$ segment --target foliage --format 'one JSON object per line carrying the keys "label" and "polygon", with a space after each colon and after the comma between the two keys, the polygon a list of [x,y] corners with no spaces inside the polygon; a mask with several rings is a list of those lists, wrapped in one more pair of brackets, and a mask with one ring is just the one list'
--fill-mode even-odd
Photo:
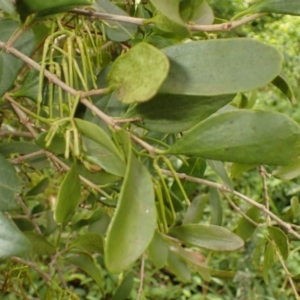
{"label": "foliage", "polygon": [[0,246],[2,299],[203,299],[296,299],[300,290],[294,281],[300,272],[299,241],[299,188],[300,116],[294,110],[299,93],[297,73],[299,60],[293,41],[299,34],[285,22],[300,22],[285,14],[300,15],[300,4],[291,0],[260,0],[255,3],[195,0],[159,1],[59,0],[55,1],[31,0],[1,1],[0,5],[0,118],[1,122],[0,165]]}

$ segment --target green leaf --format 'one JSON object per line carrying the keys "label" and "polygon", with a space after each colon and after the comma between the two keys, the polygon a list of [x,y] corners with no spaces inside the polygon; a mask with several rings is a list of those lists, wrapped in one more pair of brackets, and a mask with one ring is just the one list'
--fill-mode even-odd
{"label": "green leaf", "polygon": [[221,200],[217,189],[215,188],[210,188],[209,191],[210,207],[211,217],[210,224],[215,225],[221,226],[222,225],[223,215],[223,208]]}
{"label": "green leaf", "polygon": [[155,233],[151,242],[148,248],[148,254],[150,259],[153,263],[157,269],[164,267],[167,261],[168,256],[169,246],[167,242],[163,238],[160,234],[159,232],[155,231]]}
{"label": "green leaf", "polygon": [[120,176],[124,176],[126,168],[125,162],[123,157],[120,153],[115,145],[110,138],[104,131],[103,129],[96,125],[90,122],[85,121],[80,119],[75,119],[76,124],[79,130],[84,136],[88,138],[83,141],[88,149],[88,156],[90,160],[97,164],[98,164],[108,172]]}
{"label": "green leaf", "polygon": [[166,94],[157,94],[150,101],[136,105],[128,111],[124,117],[128,118],[141,117],[142,121],[138,122],[135,122],[136,125],[147,129],[151,131],[167,133],[178,133],[189,129],[220,109],[231,101],[235,95],[207,96],[209,97],[201,96],[177,95]]}
{"label": "green leaf", "polygon": [[285,180],[291,180],[300,176],[300,158],[299,156],[296,160],[292,161],[289,165],[281,167],[279,167],[275,170],[272,173],[272,175],[280,179]]}
{"label": "green leaf", "polygon": [[22,254],[29,251],[31,247],[31,245],[27,238],[6,218],[2,212],[0,212],[0,229],[1,227],[0,236],[0,259],[5,259],[9,257]]}
{"label": "green leaf", "polygon": [[[243,218],[239,221],[238,226],[235,231],[235,233],[239,236],[245,241],[250,238],[256,229],[257,228],[255,225],[245,218]],[[247,216],[252,220],[257,223],[259,221],[259,217],[260,211],[259,209],[255,207],[251,207],[246,213],[246,217]]]}
{"label": "green leaf", "polygon": [[44,178],[40,181],[32,188],[26,193],[26,197],[30,197],[35,196],[44,192],[48,186],[49,184],[49,180],[48,178]]}
{"label": "green leaf", "polygon": [[199,223],[202,219],[204,209],[206,206],[209,199],[208,195],[206,194],[202,195],[200,195],[193,199],[193,200],[187,210],[182,222],[184,224],[195,224]]}
{"label": "green leaf", "polygon": [[255,164],[246,164],[232,163],[231,170],[231,178],[235,178],[239,176],[243,173],[250,170],[258,166]]}
{"label": "green leaf", "polygon": [[206,160],[207,163],[214,171],[222,180],[230,190],[233,190],[233,184],[228,175],[223,163],[219,161],[213,160]]}
{"label": "green leaf", "polygon": [[166,1],[155,0],[151,0],[151,2],[155,7],[157,11],[154,17],[144,22],[145,24],[149,23],[153,23],[160,29],[164,31],[170,32],[184,36],[189,36],[190,32],[181,18],[179,11],[180,0]]}
{"label": "green leaf", "polygon": [[214,251],[234,251],[239,249],[243,247],[244,243],[242,239],[236,235],[224,228],[219,226],[211,225],[190,224],[186,224],[181,226],[170,228],[169,234],[177,238],[187,245],[195,246],[206,249]]}
{"label": "green leaf", "polygon": [[41,148],[31,142],[17,141],[10,140],[9,142],[0,144],[0,153],[6,158],[11,158],[9,157],[13,154],[19,154],[24,155],[39,151],[41,150]]}
{"label": "green leaf", "polygon": [[92,232],[89,232],[82,235],[78,236],[70,246],[71,247],[75,247],[80,249],[83,251],[85,251],[99,253],[103,254],[104,242],[102,236],[96,233]]}
{"label": "green leaf", "polygon": [[124,278],[121,283],[118,287],[113,296],[111,299],[112,300],[124,300],[128,299],[128,297],[133,287],[134,281],[134,275],[136,275],[132,272],[129,272]]}
{"label": "green leaf", "polygon": [[102,218],[105,213],[103,209],[101,208],[97,208],[92,214],[86,218],[82,219],[75,223],[72,227],[72,231],[74,231],[80,228],[91,224],[94,223]]}
{"label": "green leaf", "polygon": [[64,154],[66,145],[65,139],[63,135],[58,133],[56,133],[53,137],[49,146],[47,145],[47,141],[45,140],[48,134],[48,132],[43,132],[37,137],[36,142],[36,144],[40,147],[48,151],[52,152],[56,154]]}
{"label": "green leaf", "polygon": [[6,211],[16,209],[20,208],[15,198],[15,195],[21,192],[22,183],[18,177],[14,168],[1,154],[0,157],[0,170],[1,168],[0,177],[0,211]]}
{"label": "green leaf", "polygon": [[255,40],[238,38],[239,39],[220,39],[192,42],[179,44],[163,49],[163,53],[166,54],[170,61],[170,71],[160,90],[161,93],[196,95],[216,95],[229,94],[247,91],[261,87],[272,81],[279,73],[281,69],[282,57],[278,51],[273,47]]}
{"label": "green leaf", "polygon": [[94,4],[94,0],[58,0],[54,1],[34,0],[17,0],[16,3],[17,10],[20,15],[21,20],[24,22],[27,17],[31,14],[36,13],[41,17],[69,11],[71,9],[80,6],[86,6]]}
{"label": "green leaf", "polygon": [[169,249],[168,260],[168,266],[172,272],[176,275],[179,280],[183,282],[187,282],[191,280],[191,273],[185,261],[177,254],[174,251],[170,250]]}
{"label": "green leaf", "polygon": [[296,100],[293,89],[292,88],[286,77],[282,74],[279,74],[272,82],[272,84],[278,88],[291,102],[292,103],[296,103]]}
{"label": "green leaf", "polygon": [[15,12],[15,8],[13,4],[13,2],[5,0],[0,0],[0,10],[2,10],[11,14]]}
{"label": "green leaf", "polygon": [[243,164],[254,164],[285,165],[297,158],[300,148],[300,128],[298,124],[286,116],[275,112],[243,110],[236,110],[222,113],[211,117],[194,127],[173,145],[167,152],[174,154],[181,154],[216,160],[235,162]]}
{"label": "green leaf", "polygon": [[249,12],[254,13],[261,12],[272,13],[285,14],[296,15],[300,15],[300,2],[296,0],[262,0],[257,3],[256,2],[253,6],[249,8]]}
{"label": "green leaf", "polygon": [[274,227],[268,227],[268,229],[270,236],[275,242],[284,260],[285,260],[288,258],[289,252],[289,241],[287,236],[280,228]]}
{"label": "green leaf", "polygon": [[55,254],[56,250],[56,248],[43,236],[34,232],[24,232],[24,234],[32,244],[31,254],[36,255],[45,255],[50,256]]}
{"label": "green leaf", "polygon": [[64,226],[69,219],[70,219],[74,211],[78,205],[80,201],[81,194],[80,181],[78,176],[77,167],[76,163],[74,163],[70,170],[67,173],[60,186],[58,194],[57,199],[56,205],[54,213],[54,218],[57,223],[63,223]]}
{"label": "green leaf", "polygon": [[[15,80],[21,69],[25,63],[20,59],[8,53],[1,51],[0,54],[0,97],[4,95],[4,93],[11,89]],[[35,44],[35,37],[33,31],[30,29],[28,29],[14,42],[13,47],[21,52],[25,55],[30,57],[33,52]],[[8,41],[10,37],[14,34],[19,27],[18,23],[10,19],[0,20],[0,31],[1,41],[6,42]]]}
{"label": "green leaf", "polygon": [[[108,37],[110,39],[113,41],[120,42],[126,41],[130,39],[133,39],[135,34],[136,34],[138,27],[136,24],[124,23],[123,22],[106,20],[105,22],[109,26],[105,26],[105,30],[104,32]],[[93,6],[97,12],[112,14],[116,15],[127,16],[128,18],[128,14],[113,3],[108,0],[96,0],[96,2]]]}
{"label": "green leaf", "polygon": [[109,85],[115,89],[117,96],[120,101],[126,103],[143,102],[152,98],[156,93],[167,76],[169,69],[169,62],[165,55],[159,50],[147,43],[141,42],[132,48],[127,52],[116,59],[107,78]]}
{"label": "green leaf", "polygon": [[135,156],[130,151],[128,165],[118,201],[118,205],[108,230],[105,248],[105,261],[108,270],[113,273],[120,273],[126,269],[141,256],[148,246],[152,239],[154,234],[156,221],[156,213],[153,187],[151,177],[147,170]]}
{"label": "green leaf", "polygon": [[263,265],[263,278],[266,284],[270,283],[269,282],[268,273],[269,271],[274,265],[277,261],[276,250],[275,245],[274,247],[273,243],[268,242],[266,245],[265,249]]}
{"label": "green leaf", "polygon": [[93,278],[100,288],[102,293],[103,294],[104,294],[103,281],[101,272],[99,268],[96,264],[90,257],[83,255],[78,255],[76,256],[74,255],[67,258],[67,261],[72,264],[78,267],[84,271]]}

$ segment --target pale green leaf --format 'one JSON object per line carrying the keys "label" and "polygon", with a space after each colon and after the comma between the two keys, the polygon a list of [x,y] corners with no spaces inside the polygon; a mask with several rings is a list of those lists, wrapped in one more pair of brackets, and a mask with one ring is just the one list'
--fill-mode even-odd
{"label": "pale green leaf", "polygon": [[187,210],[183,219],[182,223],[185,224],[196,224],[200,222],[202,220],[203,212],[206,206],[209,199],[208,195],[206,194],[202,194],[193,199],[193,200]]}
{"label": "pale green leaf", "polygon": [[108,84],[115,89],[117,96],[120,101],[125,103],[144,102],[152,98],[156,93],[167,76],[169,68],[169,62],[166,56],[159,50],[147,43],[141,42],[122,55],[117,58],[114,63],[108,76]]}
{"label": "pale green leaf", "polygon": [[34,232],[24,232],[24,234],[31,243],[32,245],[31,253],[35,255],[45,255],[50,256],[55,254],[56,250],[56,248],[43,236]]}
{"label": "pale green leaf", "polygon": [[123,184],[120,194],[117,207],[107,233],[107,240],[105,246],[105,261],[108,270],[113,273],[119,273],[126,269],[135,261],[139,258],[149,245],[154,235],[156,220],[156,213],[153,187],[151,177],[147,170],[137,158],[130,151],[128,165]]}
{"label": "pale green leaf", "polygon": [[[251,237],[255,230],[256,230],[257,226],[249,221],[249,220],[245,218],[241,218],[235,231],[235,233],[239,236],[245,241]],[[252,220],[253,220],[254,223],[258,223],[259,219],[259,215],[260,211],[259,209],[255,207],[251,207],[246,213],[246,216]]]}
{"label": "pale green leaf", "polygon": [[251,7],[249,8],[249,12],[253,13],[262,12],[272,13],[285,14],[296,15],[300,15],[300,2],[297,0],[261,0],[256,3]]}
{"label": "pale green leaf", "polygon": [[128,299],[128,297],[133,287],[135,274],[133,272],[129,272],[124,278],[121,283],[118,287],[113,296],[111,299],[112,300],[124,300]]}
{"label": "pale green leaf", "polygon": [[247,91],[261,87],[272,81],[279,73],[281,69],[282,60],[282,56],[274,47],[255,40],[237,38],[239,39],[218,39],[185,43],[179,44],[162,49],[163,53],[166,54],[170,61],[170,71],[160,90],[161,93],[197,95],[214,95],[229,94]]}
{"label": "pale green leaf", "polygon": [[273,171],[272,175],[283,180],[291,180],[300,176],[300,157],[298,157],[298,158],[291,162],[289,165],[280,167]]}
{"label": "pale green leaf", "polygon": [[148,252],[149,258],[153,263],[157,269],[161,268],[166,264],[168,255],[169,247],[168,243],[163,238],[160,234],[160,233],[156,231],[150,244],[148,248]]}
{"label": "pale green leaf", "polygon": [[210,188],[209,191],[210,209],[211,217],[210,224],[212,225],[216,225],[220,226],[222,225],[223,215],[223,208],[222,203],[218,190],[215,188]]}
{"label": "pale green leaf", "polygon": [[221,113],[213,116],[205,120],[190,130],[169,149],[168,153],[179,154],[184,154],[190,156],[194,156],[216,160],[235,162],[245,164],[254,164],[285,165],[296,159],[300,151],[300,128],[297,123],[285,115],[274,112],[266,111],[237,110]]}
{"label": "pale green leaf", "polygon": [[176,275],[177,279],[178,279],[183,282],[187,282],[191,280],[191,273],[185,261],[177,254],[174,252],[175,251],[169,250],[168,259],[168,266],[171,271]]}
{"label": "pale green leaf", "polygon": [[177,238],[187,245],[196,246],[201,248],[208,249],[214,251],[234,251],[239,249],[243,247],[244,243],[242,239],[228,230],[222,227],[213,225],[187,224],[175,227],[170,229],[169,234]]}

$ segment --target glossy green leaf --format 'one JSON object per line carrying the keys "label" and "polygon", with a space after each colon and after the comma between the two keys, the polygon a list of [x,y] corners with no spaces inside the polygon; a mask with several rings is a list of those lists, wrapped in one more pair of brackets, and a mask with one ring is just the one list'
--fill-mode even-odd
{"label": "glossy green leaf", "polygon": [[136,125],[147,129],[151,131],[167,133],[178,133],[189,129],[203,120],[230,102],[234,97],[234,95],[208,96],[209,97],[201,96],[178,95],[164,94],[157,94],[150,101],[136,105],[126,113],[124,117],[128,118],[139,117],[143,120],[135,123]]}
{"label": "glossy green leaf", "polygon": [[254,164],[285,165],[296,159],[300,151],[300,128],[298,124],[285,115],[274,112],[243,110],[236,110],[218,114],[211,117],[194,127],[180,139],[169,149],[168,153],[179,154],[184,154],[190,156],[194,156],[216,160],[235,162],[245,164]]}
{"label": "glossy green leaf", "polygon": [[188,29],[185,24],[181,18],[179,11],[180,0],[166,1],[155,0],[151,0],[152,5],[153,4],[157,11],[155,16],[149,20],[150,23],[154,23],[158,28],[165,31],[170,32],[184,36],[189,36],[190,34]]}
{"label": "glossy green leaf", "polygon": [[274,227],[268,227],[268,231],[270,235],[270,236],[275,242],[284,260],[285,260],[288,258],[289,252],[289,240],[287,236],[280,228]]}
{"label": "glossy green leaf", "polygon": [[0,229],[1,227],[0,236],[0,259],[5,259],[12,256],[19,255],[29,251],[31,249],[31,245],[29,241],[5,216],[1,211],[0,213]]}
{"label": "glossy green leaf", "polygon": [[149,245],[154,235],[156,220],[156,213],[153,187],[151,177],[147,170],[137,158],[130,151],[128,165],[118,201],[118,205],[108,230],[107,239],[105,246],[105,260],[107,269],[113,273],[119,273],[126,269],[135,261],[139,258]]}
{"label": "glossy green leaf", "polygon": [[170,71],[160,90],[161,93],[196,95],[216,95],[229,94],[247,91],[261,87],[272,81],[279,73],[281,69],[282,57],[278,51],[273,47],[255,40],[237,38],[239,39],[220,39],[192,42],[179,44],[163,49],[163,53],[166,54],[170,61]]}
{"label": "glossy green leaf", "polygon": [[215,188],[210,188],[209,190],[210,210],[211,217],[210,224],[212,225],[216,225],[220,226],[222,225],[223,215],[223,208],[221,199],[217,189]]}
{"label": "glossy green leaf", "polygon": [[46,138],[48,134],[48,132],[43,132],[37,137],[36,142],[36,144],[40,147],[48,151],[52,152],[56,154],[64,154],[66,145],[65,139],[63,135],[56,133],[53,137],[49,146],[47,144]]}
{"label": "glossy green leaf", "polygon": [[49,180],[48,178],[44,178],[40,181],[32,188],[26,193],[26,197],[30,197],[35,196],[44,192],[48,186],[49,184]]}
{"label": "glossy green leaf", "polygon": [[144,42],[142,42],[132,48],[127,52],[116,59],[107,78],[109,85],[115,89],[117,96],[120,101],[125,103],[144,102],[152,98],[156,93],[167,76],[169,68],[169,62],[166,56],[160,51],[151,45]]}
{"label": "glossy green leaf", "polygon": [[46,16],[68,11],[73,8],[80,6],[88,6],[93,4],[95,0],[59,0],[53,1],[37,0],[17,0],[16,3],[17,10],[20,15],[21,20],[24,21],[30,14],[37,13],[41,16]]}
{"label": "glossy green leaf", "polygon": [[[120,42],[126,41],[133,38],[137,31],[138,27],[136,24],[126,23],[123,22],[106,20],[106,21],[109,26],[105,26],[105,33],[108,37],[110,39],[113,41]],[[107,0],[96,0],[96,2],[93,6],[98,12],[112,14],[116,15],[127,16],[128,18],[128,14],[113,3],[111,1]]]}
{"label": "glossy green leaf", "polygon": [[[0,98],[6,92],[11,89],[15,80],[21,69],[25,63],[21,60],[10,54],[2,51],[0,53]],[[20,51],[25,55],[30,57],[34,49],[35,43],[35,38],[33,33],[31,29],[28,29],[14,42],[13,47]],[[5,19],[0,21],[0,31],[1,41],[7,42],[9,39],[16,31],[19,27],[18,23],[10,19]]]}
{"label": "glossy green leaf", "polygon": [[133,287],[135,274],[133,272],[129,272],[124,278],[121,283],[118,287],[111,299],[112,300],[124,300],[128,299],[128,297]]}
{"label": "glossy green leaf", "polygon": [[259,12],[276,13],[281,14],[300,15],[300,5],[299,1],[295,0],[262,0],[255,3],[251,8],[250,6],[249,12],[254,13]]}
{"label": "glossy green leaf", "polygon": [[96,264],[90,257],[83,255],[74,255],[67,258],[67,261],[72,264],[78,267],[84,271],[93,278],[100,288],[103,294],[104,294],[103,281],[102,275],[100,270],[98,266]]}
{"label": "glossy green leaf", "polygon": [[[238,226],[235,231],[235,233],[239,236],[245,241],[250,238],[256,229],[257,228],[255,225],[245,218],[241,218],[241,219],[238,224]],[[247,218],[248,217],[255,222],[258,223],[259,219],[260,210],[259,209],[255,207],[251,207],[246,213]]]}
{"label": "glossy green leaf", "polygon": [[183,282],[187,282],[191,280],[191,273],[185,261],[177,254],[174,251],[170,250],[169,249],[168,260],[168,266],[171,271],[176,275],[177,279]]}
{"label": "glossy green leaf", "polygon": [[193,200],[187,210],[183,219],[182,223],[185,224],[195,224],[199,223],[202,219],[203,215],[203,212],[208,202],[209,198],[207,194],[203,194],[205,195],[200,195],[193,199]]}
{"label": "glossy green leaf", "polygon": [[57,198],[54,214],[54,218],[57,223],[61,223],[64,225],[71,217],[74,211],[78,205],[80,201],[81,193],[80,181],[78,176],[77,167],[76,163],[74,163],[70,170],[66,174],[60,186]]}
{"label": "glossy green leaf", "polygon": [[75,119],[76,124],[79,130],[83,135],[90,140],[83,140],[88,149],[88,156],[90,160],[99,165],[108,172],[120,176],[124,176],[125,171],[126,167],[124,159],[113,142],[104,130],[98,126],[90,122],[85,121],[80,119]]}
{"label": "glossy green leaf", "polygon": [[78,236],[70,245],[70,247],[75,247],[80,249],[83,251],[98,253],[99,253],[103,254],[104,242],[103,237],[100,235],[96,233],[92,232],[89,232]]}
{"label": "glossy green leaf", "polygon": [[299,157],[286,166],[279,167],[275,170],[272,173],[272,175],[280,179],[285,180],[291,180],[300,176],[300,157]]}
{"label": "glossy green leaf", "polygon": [[206,160],[207,163],[213,170],[222,180],[230,190],[233,190],[233,184],[228,175],[223,163],[219,161],[213,160]]}
{"label": "glossy green leaf", "polygon": [[34,232],[24,232],[24,234],[30,242],[32,246],[31,253],[35,255],[45,255],[50,256],[55,254],[56,252],[56,248],[43,236]]}
{"label": "glossy green leaf", "polygon": [[187,224],[175,227],[170,229],[169,234],[177,238],[187,245],[196,246],[201,248],[208,249],[214,251],[234,251],[239,249],[243,247],[244,243],[242,239],[228,230],[222,227],[213,225]]}
{"label": "glossy green leaf", "polygon": [[268,242],[266,245],[265,249],[263,265],[263,277],[266,284],[270,283],[269,282],[269,278],[268,273],[269,271],[274,265],[277,262],[276,249],[272,242]]}
{"label": "glossy green leaf", "polygon": [[294,102],[295,104],[296,100],[293,89],[292,88],[286,77],[282,74],[279,74],[272,82],[272,84],[278,88],[293,104]]}
{"label": "glossy green leaf", "polygon": [[148,252],[149,258],[153,263],[157,269],[163,268],[167,261],[169,249],[169,246],[165,239],[161,236],[159,232],[156,231],[150,244],[148,248]]}
{"label": "glossy green leaf", "polygon": [[0,157],[0,170],[1,168],[0,177],[0,211],[6,211],[15,209],[19,208],[19,206],[15,198],[15,195],[21,192],[22,183],[21,182],[16,173],[16,171],[12,164],[10,164],[1,154]]}

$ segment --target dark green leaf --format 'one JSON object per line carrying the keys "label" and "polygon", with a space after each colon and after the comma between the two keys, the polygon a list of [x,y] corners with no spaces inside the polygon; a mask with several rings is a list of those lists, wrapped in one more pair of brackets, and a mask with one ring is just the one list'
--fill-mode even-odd
{"label": "dark green leaf", "polygon": [[161,51],[170,59],[170,73],[160,89],[161,93],[196,95],[218,95],[242,92],[261,87],[272,81],[279,73],[281,69],[282,57],[274,47],[267,45],[255,40],[237,38],[239,39],[220,39],[183,43],[166,48]]}
{"label": "dark green leaf", "polygon": [[31,253],[35,255],[45,255],[50,256],[56,253],[56,248],[43,236],[34,232],[24,232],[24,234],[32,244],[32,248]]}
{"label": "dark green leaf", "polygon": [[82,235],[78,236],[70,246],[71,247],[75,247],[80,249],[83,251],[99,253],[103,254],[104,242],[103,237],[100,235],[96,233],[92,232],[89,232]]}
{"label": "dark green leaf", "polygon": [[114,63],[108,76],[108,84],[115,89],[118,98],[121,102],[125,103],[144,102],[152,98],[156,93],[167,76],[169,69],[169,62],[166,56],[159,50],[147,43],[141,42],[122,55],[117,58]]}
{"label": "dark green leaf", "polygon": [[121,272],[126,269],[137,259],[141,256],[148,246],[152,239],[154,234],[156,221],[156,212],[154,200],[154,192],[151,177],[147,170],[135,156],[130,151],[128,165],[118,201],[118,205],[108,230],[105,248],[105,260],[107,268],[110,272],[117,273]]}
{"label": "dark green leaf", "polygon": [[[257,228],[255,225],[245,218],[243,218],[239,221],[237,229],[236,228],[235,233],[239,236],[245,241],[250,238],[256,229]],[[259,220],[259,215],[260,211],[259,209],[255,207],[251,207],[246,213],[246,217],[247,216],[252,220],[257,223]]]}
{"label": "dark green leaf", "polygon": [[234,95],[211,96],[207,97],[203,96],[175,95],[165,94],[158,94],[149,101],[144,103],[138,104],[128,111],[124,117],[128,118],[137,117],[141,117],[142,121],[134,123],[137,125],[152,131],[167,133],[178,133],[189,129],[203,120],[230,102],[234,97]]}
{"label": "dark green leaf", "polygon": [[278,88],[293,104],[294,102],[295,104],[296,100],[293,89],[292,88],[286,77],[282,74],[279,74],[272,82],[272,84]]}
{"label": "dark green leaf", "polygon": [[195,246],[214,251],[234,251],[239,249],[243,247],[244,243],[242,239],[236,235],[224,228],[219,226],[211,225],[190,224],[186,224],[181,226],[170,228],[169,234],[179,239],[184,243],[188,245]]}
{"label": "dark green leaf", "polygon": [[80,181],[78,176],[77,167],[76,163],[74,163],[70,170],[66,174],[60,186],[59,193],[58,191],[57,201],[54,214],[54,218],[57,223],[61,223],[65,224],[71,217],[74,211],[78,205],[80,201],[81,193]]}
{"label": "dark green leaf", "polygon": [[274,227],[268,227],[268,229],[270,236],[275,242],[284,260],[285,260],[288,258],[289,252],[289,241],[287,236],[280,228]]}
{"label": "dark green leaf", "polygon": [[84,226],[90,225],[90,224],[94,223],[102,218],[105,213],[103,209],[101,208],[99,208],[93,212],[89,217],[82,219],[77,222],[72,226],[72,230],[76,230]]}
{"label": "dark green leaf", "polygon": [[300,151],[300,128],[298,124],[291,119],[284,115],[279,113],[263,111],[238,110],[221,113],[211,117],[194,127],[172,146],[168,152],[175,154],[182,154],[217,160],[235,162],[245,164],[256,164],[285,165],[296,159]]}
{"label": "dark green leaf", "polygon": [[2,212],[0,212],[0,229],[1,227],[0,236],[0,259],[5,259],[12,256],[19,255],[29,251],[31,247],[31,245],[27,238],[6,218]]}
{"label": "dark green leaf", "polygon": [[195,224],[199,223],[202,219],[204,209],[206,206],[209,199],[208,195],[206,194],[202,195],[200,195],[193,199],[190,206],[189,206],[182,222],[184,224]]}
{"label": "dark green leaf", "polygon": [[221,200],[217,189],[213,188],[210,188],[209,192],[210,206],[211,217],[210,224],[215,225],[221,226],[222,225],[223,215],[223,208]]}
{"label": "dark green leaf", "polygon": [[0,177],[0,211],[6,211],[16,209],[20,207],[15,199],[15,195],[21,192],[21,182],[17,175],[13,165],[6,161],[6,160],[1,154],[0,157],[0,170],[1,168]]}
{"label": "dark green leaf", "polygon": [[47,138],[48,132],[43,132],[37,137],[36,142],[37,145],[46,150],[52,152],[56,154],[64,154],[65,150],[66,144],[64,136],[58,133],[55,134],[52,139],[50,145],[47,145],[46,136]]}
{"label": "dark green leaf", "polygon": [[39,182],[32,188],[26,193],[26,197],[29,197],[37,195],[43,193],[48,186],[49,184],[49,180],[48,178],[44,178]]}
{"label": "dark green leaf", "polygon": [[132,272],[129,272],[124,278],[111,299],[112,300],[124,300],[128,299],[128,297],[133,287],[134,281],[134,275],[136,275]]}
{"label": "dark green leaf", "polygon": [[269,282],[268,272],[274,265],[277,262],[276,249],[272,242],[268,242],[266,245],[264,256],[263,267],[263,277],[266,284],[270,283]]}

